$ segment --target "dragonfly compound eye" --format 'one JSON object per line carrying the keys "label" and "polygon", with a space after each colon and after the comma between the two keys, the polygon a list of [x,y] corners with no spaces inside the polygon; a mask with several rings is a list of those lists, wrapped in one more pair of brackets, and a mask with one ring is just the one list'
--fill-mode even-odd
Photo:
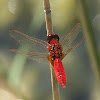
{"label": "dragonfly compound eye", "polygon": [[47,36],[47,40],[49,44],[52,39],[57,39],[59,42],[59,36],[56,34],[50,34]]}

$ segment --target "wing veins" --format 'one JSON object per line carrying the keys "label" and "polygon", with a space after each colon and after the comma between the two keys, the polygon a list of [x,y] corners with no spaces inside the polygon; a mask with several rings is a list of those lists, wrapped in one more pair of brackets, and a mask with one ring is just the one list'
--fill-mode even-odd
{"label": "wing veins", "polygon": [[[61,43],[63,46],[67,40],[68,40],[71,35],[73,35],[73,33],[78,26],[80,27],[80,23],[77,23],[76,25],[69,34],[65,37]],[[79,34],[80,31],[82,30],[78,31]]]}
{"label": "wing veins", "polygon": [[75,48],[82,43],[85,39],[82,40],[73,47],[69,49],[65,54],[64,52],[64,56],[65,56]]}
{"label": "wing veins", "polygon": [[[36,38],[35,37],[33,41],[32,37],[29,36],[19,31],[15,30],[9,30],[15,32],[18,34],[19,34],[24,37],[27,38],[27,39],[40,44],[46,47],[47,47],[48,44],[48,43],[42,40]],[[16,40],[18,40],[13,36],[14,35],[10,33],[11,36]],[[47,45],[46,45],[42,43],[41,42],[41,41],[47,44]],[[40,41],[40,42],[39,43],[39,41]]]}
{"label": "wing veins", "polygon": [[[46,57],[47,57],[45,52],[43,56],[43,53],[35,53],[26,51],[15,49],[7,49],[13,52],[16,52],[21,53],[19,52],[28,54],[35,56]],[[22,54],[24,55],[26,54]]]}

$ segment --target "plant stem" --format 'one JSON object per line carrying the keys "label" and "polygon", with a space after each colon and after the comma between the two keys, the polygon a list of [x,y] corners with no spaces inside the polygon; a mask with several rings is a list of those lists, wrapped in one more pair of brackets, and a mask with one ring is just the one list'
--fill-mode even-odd
{"label": "plant stem", "polygon": [[[47,36],[52,33],[53,33],[52,22],[51,16],[51,12],[49,0],[44,0],[44,6],[43,4],[45,14],[46,26],[47,32]],[[52,86],[52,90],[53,100],[60,100],[60,96],[58,83],[57,79],[55,75],[54,69],[50,63],[51,73],[51,78]]]}
{"label": "plant stem", "polygon": [[52,33],[53,33],[52,22],[51,16],[51,12],[49,0],[44,0],[44,6],[43,4],[45,14],[46,26],[47,32],[47,36]]}
{"label": "plant stem", "polygon": [[[54,69],[51,67],[51,78],[52,86],[52,90],[53,100],[60,100],[60,96],[59,89],[58,81],[55,75]],[[50,66],[52,66],[51,64]]]}
{"label": "plant stem", "polygon": [[100,73],[100,61],[98,52],[96,44],[95,37],[93,31],[92,24],[91,26],[91,21],[89,17],[89,14],[87,9],[86,2],[85,0],[77,0],[77,3],[79,11],[80,19],[82,26],[85,38],[86,38],[86,42],[88,50],[89,55],[92,63],[93,63],[93,67],[96,75],[97,77],[97,79],[99,79]]}

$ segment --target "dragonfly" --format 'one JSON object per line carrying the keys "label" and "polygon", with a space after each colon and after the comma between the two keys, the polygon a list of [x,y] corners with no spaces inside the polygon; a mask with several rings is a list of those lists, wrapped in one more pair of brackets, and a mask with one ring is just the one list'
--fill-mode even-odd
{"label": "dragonfly", "polygon": [[36,38],[31,37],[19,31],[15,30],[10,30],[10,35],[24,48],[26,48],[26,50],[11,49],[7,49],[13,52],[19,53],[23,55],[32,60],[34,60],[40,63],[42,63],[46,65],[50,65],[51,64],[53,66],[55,73],[56,76],[58,81],[62,86],[64,88],[66,87],[67,79],[66,73],[64,67],[62,63],[63,58],[70,52],[78,46],[85,40],[83,39],[79,40],[81,41],[77,41],[77,39],[76,39],[81,32],[81,27],[80,23],[77,23],[76,25],[69,34],[66,35],[63,40],[60,40],[58,35],[53,33],[52,33],[47,36],[47,42]]}

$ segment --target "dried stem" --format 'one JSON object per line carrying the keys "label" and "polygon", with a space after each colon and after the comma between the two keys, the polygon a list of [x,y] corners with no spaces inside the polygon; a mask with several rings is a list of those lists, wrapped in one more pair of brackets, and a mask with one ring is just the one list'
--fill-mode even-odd
{"label": "dried stem", "polygon": [[[43,4],[45,14],[46,26],[47,32],[47,36],[52,33],[53,33],[52,22],[51,16],[51,12],[49,0],[44,0],[44,6]],[[59,88],[57,79],[55,75],[54,69],[51,67],[53,65],[50,64],[51,72],[51,76],[52,88],[53,100],[60,100]]]}
{"label": "dried stem", "polygon": [[43,4],[45,14],[46,26],[47,32],[47,36],[52,33],[53,33],[52,22],[51,16],[51,12],[49,0],[44,0],[44,6]]}
{"label": "dried stem", "polygon": [[86,38],[87,46],[89,55],[90,55],[91,62],[93,63],[94,70],[97,77],[97,79],[99,79],[100,73],[100,60],[98,54],[99,56],[97,49],[95,38],[93,31],[92,24],[91,26],[91,21],[89,17],[87,8],[86,3],[86,1],[84,0],[77,0],[78,7],[80,14],[79,12],[80,16],[80,20],[82,24],[84,34]]}

